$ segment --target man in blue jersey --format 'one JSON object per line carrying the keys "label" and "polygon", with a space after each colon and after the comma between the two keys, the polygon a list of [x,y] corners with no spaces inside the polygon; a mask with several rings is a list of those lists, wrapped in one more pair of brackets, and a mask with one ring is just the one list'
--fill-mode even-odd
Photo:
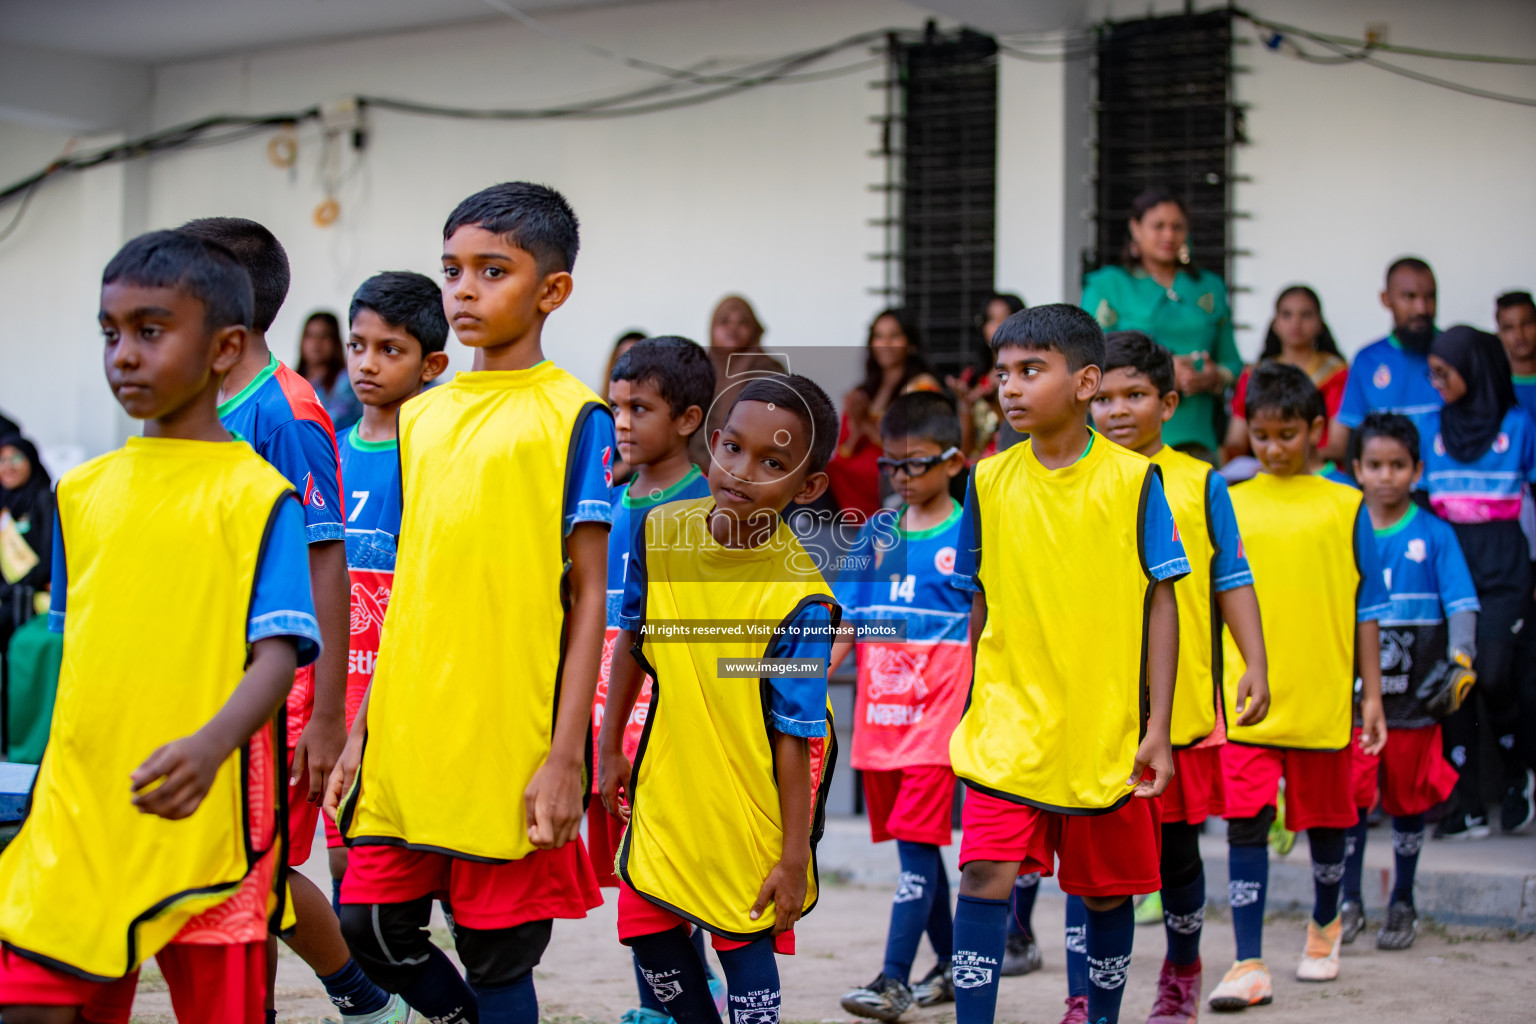
{"label": "man in blue jersey", "polygon": [[[377,532],[382,510],[393,496],[398,501],[398,464],[397,415],[400,408],[447,369],[449,359],[443,350],[449,330],[437,282],[417,272],[386,272],[367,279],[354,294],[349,312],[350,331],[345,350],[350,383],[363,407],[363,417],[339,438],[342,484],[347,498],[346,546],[350,588],[350,627],[345,720],[350,729],[373,675],[383,622],[392,584],[395,558],[393,537]],[[329,815],[324,817],[334,907],[339,908],[340,885],[346,869],[347,855],[341,835]]]}
{"label": "man in blue jersey", "polygon": [[1365,347],[1356,356],[1350,371],[1342,404],[1330,430],[1329,458],[1341,459],[1348,449],[1348,433],[1360,427],[1369,412],[1396,412],[1409,418],[1417,427],[1422,416],[1438,410],[1443,403],[1430,383],[1427,356],[1435,332],[1436,280],[1428,263],[1416,257],[1404,256],[1390,264],[1380,302],[1392,313],[1393,328],[1389,335]]}

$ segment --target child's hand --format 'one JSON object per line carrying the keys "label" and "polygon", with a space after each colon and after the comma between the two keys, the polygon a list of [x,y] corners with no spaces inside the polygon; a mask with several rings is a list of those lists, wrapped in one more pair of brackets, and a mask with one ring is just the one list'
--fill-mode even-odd
{"label": "child's hand", "polygon": [[631,814],[628,798],[632,774],[632,763],[620,750],[600,756],[598,770],[598,791],[605,809],[612,816],[627,822]]}
{"label": "child's hand", "polygon": [[797,863],[787,860],[780,860],[766,878],[749,915],[752,920],[757,920],[770,903],[776,908],[773,936],[777,936],[791,930],[801,916],[808,885],[807,877],[808,861]]}
{"label": "child's hand", "polygon": [[1379,755],[1384,748],[1387,741],[1387,730],[1381,698],[1365,698],[1361,704],[1361,712],[1362,726],[1359,741],[1361,752],[1372,756]]}
{"label": "child's hand", "polygon": [[[230,753],[199,733],[165,744],[153,752],[130,776],[133,794],[132,803],[141,812],[175,820],[187,818],[195,812],[208,792],[217,772]],[[158,780],[163,780],[159,786],[150,787]]]}
{"label": "child's hand", "polygon": [[351,788],[360,766],[363,747],[362,733],[349,737],[340,757],[329,775],[324,795],[324,810],[332,821],[339,824],[339,804]]}
{"label": "child's hand", "polygon": [[317,804],[324,798],[327,781],[347,741],[347,732],[344,719],[315,714],[303,730],[295,746],[290,774],[290,786],[307,778],[309,785],[308,802]]}
{"label": "child's hand", "polygon": [[[1137,751],[1133,770],[1126,784],[1135,786],[1134,795],[1141,798],[1150,799],[1161,795],[1166,789],[1174,774],[1172,747],[1166,731],[1159,734],[1150,729]],[[1149,768],[1152,775],[1147,776]]]}
{"label": "child's hand", "polygon": [[1270,693],[1265,673],[1248,668],[1240,678],[1236,692],[1236,709],[1238,714],[1237,725],[1250,726],[1260,723],[1267,715],[1270,705]]}
{"label": "child's hand", "polygon": [[525,791],[525,805],[529,838],[535,847],[542,849],[557,849],[578,836],[582,816],[583,764],[580,758],[557,761],[552,756],[544,762],[536,772]]}

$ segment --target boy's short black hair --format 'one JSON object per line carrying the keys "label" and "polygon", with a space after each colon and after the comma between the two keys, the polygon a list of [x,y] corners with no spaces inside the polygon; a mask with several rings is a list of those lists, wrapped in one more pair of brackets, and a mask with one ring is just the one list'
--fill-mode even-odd
{"label": "boy's short black hair", "polygon": [[206,328],[211,331],[230,326],[250,327],[253,319],[253,289],[248,275],[235,255],[219,244],[180,231],[160,230],[140,235],[126,243],[110,261],[103,272],[102,285],[107,286],[119,281],[143,287],[179,289],[204,305]]}
{"label": "boy's short black hair", "polygon": [[1101,367],[1104,373],[1123,368],[1139,373],[1148,378],[1161,396],[1176,391],[1176,377],[1171,352],[1140,331],[1114,331],[1105,333],[1105,361]]}
{"label": "boy's short black hair", "polygon": [[541,274],[573,270],[579,246],[579,223],[573,209],[562,194],[547,186],[525,182],[508,182],[486,188],[463,200],[453,211],[445,223],[443,237],[447,239],[463,226],[477,226],[501,236],[533,256]]}
{"label": "boy's short black hair", "polygon": [[357,289],[352,298],[348,315],[350,324],[362,310],[370,310],[392,327],[403,329],[420,343],[423,356],[443,351],[449,330],[449,326],[443,308],[441,287],[432,279],[416,272],[383,272],[370,277]]}
{"label": "boy's short black hair", "polygon": [[255,221],[230,217],[212,217],[189,221],[178,230],[221,245],[234,255],[247,272],[254,294],[253,328],[263,333],[270,329],[287,295],[291,280],[290,266],[284,248],[271,231]]}
{"label": "boy's short black hair", "polygon": [[705,350],[692,340],[677,336],[658,336],[637,341],[615,364],[609,381],[651,383],[668,404],[670,415],[675,419],[692,406],[698,406],[702,413],[707,413],[715,395],[716,371]]}
{"label": "boy's short black hair", "polygon": [[1012,314],[995,331],[990,345],[995,354],[1005,347],[1053,350],[1064,355],[1069,371],[1076,372],[1089,365],[1103,367],[1105,358],[1104,332],[1092,315],[1073,305],[1057,303],[1037,306]]}
{"label": "boy's short black hair", "polygon": [[961,441],[961,426],[954,403],[942,394],[929,391],[918,391],[899,395],[892,400],[880,423],[880,435],[885,439],[917,438],[932,442],[944,450],[960,447]]}
{"label": "boy's short black hair", "polygon": [[1517,290],[1499,295],[1496,300],[1496,311],[1501,312],[1506,309],[1517,308],[1523,306],[1536,309],[1536,300],[1529,291]]}
{"label": "boy's short black hair", "polygon": [[1276,361],[1259,363],[1251,372],[1248,384],[1245,409],[1249,420],[1262,413],[1278,414],[1283,419],[1300,418],[1310,424],[1317,419],[1326,416],[1326,406],[1319,391],[1307,373],[1296,367]]}
{"label": "boy's short black hair", "polygon": [[775,374],[757,377],[743,386],[730,408],[745,401],[755,401],[775,404],[788,410],[798,418],[811,435],[811,443],[807,461],[807,473],[822,472],[831,459],[836,445],[839,426],[836,409],[826,392],[812,380],[800,374]]}
{"label": "boy's short black hair", "polygon": [[1414,423],[1404,415],[1390,412],[1372,412],[1366,416],[1353,439],[1354,449],[1362,458],[1366,443],[1373,438],[1385,438],[1398,441],[1408,450],[1413,464],[1417,465],[1421,462],[1420,447],[1420,435]]}

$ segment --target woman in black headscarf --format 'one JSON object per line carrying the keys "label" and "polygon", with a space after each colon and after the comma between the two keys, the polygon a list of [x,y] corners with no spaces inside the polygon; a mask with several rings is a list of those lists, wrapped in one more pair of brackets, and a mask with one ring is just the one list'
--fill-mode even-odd
{"label": "woman in black headscarf", "polygon": [[1461,771],[1450,814],[1437,826],[1436,834],[1460,837],[1488,834],[1479,769],[1479,716],[1488,721],[1498,742],[1503,771],[1501,821],[1506,832],[1530,823],[1533,786],[1521,751],[1531,751],[1531,740],[1522,733],[1513,658],[1530,585],[1529,550],[1518,521],[1521,500],[1536,474],[1536,426],[1517,404],[1506,353],[1496,336],[1461,324],[1434,336],[1428,355],[1431,381],[1446,404],[1436,417],[1425,418],[1423,439],[1424,482],[1432,507],[1456,532],[1479,599],[1474,695],[1444,725],[1445,744]]}
{"label": "woman in black headscarf", "polygon": [[9,515],[5,527],[14,550],[17,537],[29,549],[32,557],[21,551],[22,559],[30,562],[35,556],[36,564],[11,578],[20,567],[10,558],[0,561],[0,652],[12,630],[30,616],[32,600],[36,591],[46,587],[49,579],[54,508],[50,477],[40,460],[35,445],[19,435],[0,438],[0,509]]}

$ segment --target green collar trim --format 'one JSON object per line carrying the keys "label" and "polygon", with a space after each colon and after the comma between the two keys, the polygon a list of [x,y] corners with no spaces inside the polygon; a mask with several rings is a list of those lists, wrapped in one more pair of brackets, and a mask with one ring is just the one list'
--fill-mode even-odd
{"label": "green collar trim", "polygon": [[[951,496],[952,510],[945,520],[939,524],[923,530],[911,530],[903,529],[898,525],[896,532],[906,540],[915,541],[928,539],[949,529],[958,521],[962,513],[962,506]],[[909,506],[903,505],[897,512],[897,524],[901,522]]]}
{"label": "green collar trim", "polygon": [[1383,527],[1379,530],[1371,530],[1379,537],[1389,537],[1396,533],[1401,533],[1409,528],[1409,524],[1419,517],[1419,506],[1409,502],[1409,510],[1402,514],[1402,518],[1388,527]]}
{"label": "green collar trim", "polygon": [[268,363],[249,384],[244,387],[239,393],[218,406],[217,413],[221,418],[228,415],[234,411],[246,401],[275,374],[279,361],[274,354],[270,354]]}
{"label": "green collar trim", "polygon": [[703,475],[696,464],[690,464],[688,472],[678,481],[656,494],[633,498],[630,492],[633,485],[633,479],[626,485],[621,500],[625,508],[648,508],[675,500],[680,492]]}
{"label": "green collar trim", "polygon": [[1090,426],[1089,431],[1090,437],[1087,445],[1077,461],[1076,459],[1073,465],[1086,459],[1093,446],[1096,436],[1096,432]]}
{"label": "green collar trim", "polygon": [[347,442],[352,449],[363,452],[375,452],[396,451],[398,447],[398,439],[383,441],[369,441],[362,438],[358,430],[355,426],[347,432]]}
{"label": "green collar trim", "polygon": [[1522,385],[1527,386],[1536,385],[1536,374],[1531,375],[1512,375],[1512,382],[1516,385]]}
{"label": "green collar trim", "polygon": [[1409,526],[1416,518],[1419,513],[1419,507],[1411,501],[1407,511],[1395,524],[1379,529],[1373,529],[1374,535],[1379,538],[1389,537],[1400,532]]}

